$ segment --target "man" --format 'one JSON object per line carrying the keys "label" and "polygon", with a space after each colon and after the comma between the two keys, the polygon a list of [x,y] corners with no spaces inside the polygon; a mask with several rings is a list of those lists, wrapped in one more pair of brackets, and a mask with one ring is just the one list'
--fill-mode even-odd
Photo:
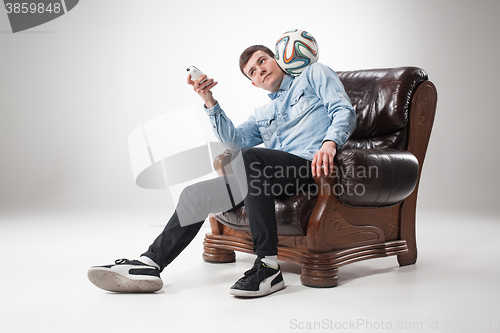
{"label": "man", "polygon": [[[273,52],[265,46],[255,45],[246,49],[240,56],[240,70],[256,86],[269,92],[270,102],[265,106],[256,109],[246,122],[236,128],[213,96],[212,89],[218,83],[205,75],[194,81],[188,76],[187,82],[203,100],[214,131],[219,140],[240,150],[242,163],[233,165],[234,174],[189,186],[182,192],[176,210],[163,231],[144,254],[137,260],[118,259],[114,265],[93,267],[88,271],[89,279],[97,286],[105,290],[121,292],[153,292],[163,288],[160,273],[194,238],[209,213],[234,209],[244,204],[248,215],[256,259],[253,267],[229,289],[232,295],[253,297],[267,295],[284,288],[284,282],[277,259],[277,247],[278,241],[274,202],[276,196],[292,194],[305,186],[309,187],[316,186],[313,177],[333,171],[333,160],[337,150],[343,145],[354,129],[356,122],[355,112],[338,76],[327,66],[317,63],[309,65],[300,76],[295,77],[282,71],[275,59]],[[296,171],[306,168],[309,172],[284,172],[292,169]],[[263,142],[267,148],[252,148]]]}

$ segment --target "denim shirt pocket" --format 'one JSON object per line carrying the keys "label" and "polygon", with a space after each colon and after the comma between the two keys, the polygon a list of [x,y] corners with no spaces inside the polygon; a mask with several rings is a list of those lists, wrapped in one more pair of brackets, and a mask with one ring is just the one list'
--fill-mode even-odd
{"label": "denim shirt pocket", "polygon": [[275,117],[271,117],[273,118],[267,119],[258,120],[257,123],[261,136],[264,142],[269,142],[271,139],[272,135],[276,132],[277,128]]}
{"label": "denim shirt pocket", "polygon": [[293,118],[302,114],[309,110],[312,105],[308,102],[308,99],[303,89],[302,89],[293,97],[292,97],[289,105],[290,107],[290,114],[291,114]]}

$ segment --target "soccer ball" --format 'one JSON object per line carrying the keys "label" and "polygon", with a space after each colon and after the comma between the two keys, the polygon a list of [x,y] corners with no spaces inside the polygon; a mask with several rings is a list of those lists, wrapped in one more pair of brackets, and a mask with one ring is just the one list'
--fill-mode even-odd
{"label": "soccer ball", "polygon": [[297,29],[289,31],[282,34],[276,43],[276,50],[275,54],[276,60],[280,67],[287,73],[295,75],[299,75],[308,65],[317,61],[319,56],[318,46],[314,37],[306,31]]}

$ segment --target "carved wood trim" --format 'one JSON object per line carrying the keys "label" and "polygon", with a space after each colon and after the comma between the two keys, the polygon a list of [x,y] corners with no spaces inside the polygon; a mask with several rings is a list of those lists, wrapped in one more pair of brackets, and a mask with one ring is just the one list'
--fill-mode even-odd
{"label": "carved wood trim", "polygon": [[405,239],[408,245],[409,253],[398,256],[398,261],[401,266],[413,264],[417,261],[417,251],[415,230],[417,198],[419,184],[422,170],[427,149],[435,116],[437,101],[437,89],[431,81],[425,81],[418,86],[413,96],[409,116],[409,129],[408,150],[415,155],[419,163],[419,171],[417,183],[415,189],[412,193],[403,203],[401,210],[401,214],[400,239]]}
{"label": "carved wood trim", "polygon": [[[301,280],[304,285],[319,287],[330,287],[336,285],[338,277],[336,271],[339,267],[356,262],[370,259],[404,254],[408,252],[407,244],[404,240],[400,240],[354,247],[348,249],[326,252],[328,253],[313,253],[309,251],[278,245],[278,259],[291,262],[298,264],[305,270],[301,276]],[[253,253],[253,245],[251,240],[231,236],[208,233],[205,237],[204,243],[205,253],[209,254],[218,252],[213,249],[223,249],[225,254],[229,250],[238,251],[251,254]]]}
{"label": "carved wood trim", "polygon": [[278,245],[285,247],[289,247],[296,248],[302,250],[306,250],[308,249],[307,244],[307,237],[305,236],[278,236]]}
{"label": "carved wood trim", "polygon": [[212,233],[215,234],[219,234],[219,235],[223,234],[223,224],[220,223],[216,218],[211,215],[213,214],[209,214],[209,221]]}
{"label": "carved wood trim", "polygon": [[368,225],[362,226],[358,226],[350,224],[336,211],[332,211],[328,224],[324,227],[326,232],[323,235],[324,241],[331,246],[332,250],[341,249],[355,244],[359,245],[366,244],[371,244],[384,241],[384,235],[381,229]]}
{"label": "carved wood trim", "polygon": [[[359,210],[354,208],[349,208],[343,205],[337,196],[331,193],[331,188],[337,181],[337,177],[314,177],[319,189],[315,207],[309,219],[307,230],[308,251],[322,253],[355,246],[359,246],[369,244],[381,243],[385,241],[385,235],[383,230],[378,226],[374,226],[368,217],[353,224],[349,223],[337,209],[342,209],[345,214],[349,215],[348,211]],[[400,214],[397,214],[396,220],[390,220],[391,225],[397,225],[397,220]],[[379,216],[379,214],[374,208],[373,212]],[[384,225],[386,223],[382,222],[380,224]]]}
{"label": "carved wood trim", "polygon": [[[293,262],[309,269],[324,270],[341,267],[345,265],[364,260],[379,257],[384,257],[406,253],[408,250],[406,241],[401,240],[354,247],[343,250],[332,251],[325,253],[311,253],[311,252],[288,247],[278,246],[278,259]],[[253,245],[251,241],[235,237],[216,235],[209,233],[205,237],[204,243],[205,248],[215,248],[238,251],[246,253],[253,254]]]}
{"label": "carved wood trim", "polygon": [[322,176],[320,177],[315,177],[314,179],[318,187],[318,193],[315,206],[310,216],[306,231],[307,242],[309,251],[319,253],[332,251],[331,245],[326,243],[323,236],[325,225],[328,220],[329,210],[332,209],[332,196],[329,195],[331,186],[338,181],[336,177],[328,177]]}

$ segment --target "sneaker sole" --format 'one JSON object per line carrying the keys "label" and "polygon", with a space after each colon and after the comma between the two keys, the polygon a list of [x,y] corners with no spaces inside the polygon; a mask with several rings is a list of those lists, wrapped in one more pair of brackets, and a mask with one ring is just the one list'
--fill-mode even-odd
{"label": "sneaker sole", "polygon": [[256,291],[251,291],[234,289],[230,289],[230,294],[234,296],[243,297],[259,297],[268,295],[283,289],[285,288],[285,284],[284,281],[280,281],[280,282],[268,289]]}
{"label": "sneaker sole", "polygon": [[127,277],[123,275],[106,268],[91,268],[88,272],[88,278],[94,285],[104,290],[113,292],[136,293],[151,293],[162,289],[163,283],[161,279],[153,276],[149,277],[137,277],[137,279]]}

